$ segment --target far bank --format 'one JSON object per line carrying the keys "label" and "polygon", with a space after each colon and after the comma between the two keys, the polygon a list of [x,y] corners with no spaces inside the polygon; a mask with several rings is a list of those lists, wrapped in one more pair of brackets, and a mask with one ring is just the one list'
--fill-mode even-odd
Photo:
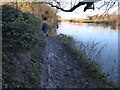
{"label": "far bank", "polygon": [[120,15],[116,14],[106,14],[104,15],[99,15],[89,16],[86,18],[78,18],[64,19],[59,19],[63,22],[66,21],[74,23],[93,23],[98,24],[109,25],[112,27],[110,28],[116,29],[120,29],[119,25],[120,27],[120,20],[119,22],[120,18],[119,20],[120,16]]}

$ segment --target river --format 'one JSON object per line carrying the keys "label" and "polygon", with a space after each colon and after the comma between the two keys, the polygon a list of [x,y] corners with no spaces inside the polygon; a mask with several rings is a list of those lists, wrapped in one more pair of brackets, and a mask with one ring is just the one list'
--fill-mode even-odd
{"label": "river", "polygon": [[[99,51],[100,49],[102,50],[100,54],[99,53],[99,58],[95,58],[95,56],[97,52],[97,51],[91,54],[94,54],[89,58],[96,60],[100,65],[104,73],[106,73],[110,79],[116,82],[118,81],[118,30],[111,29],[110,26],[108,26],[104,25],[104,26],[99,24],[85,23],[73,23],[65,22],[61,22],[58,29],[57,28],[57,32],[58,36],[60,34],[70,35],[69,36],[73,37],[76,42],[83,42],[85,44],[92,42],[100,44],[96,46]],[[103,47],[105,48],[102,48]]]}

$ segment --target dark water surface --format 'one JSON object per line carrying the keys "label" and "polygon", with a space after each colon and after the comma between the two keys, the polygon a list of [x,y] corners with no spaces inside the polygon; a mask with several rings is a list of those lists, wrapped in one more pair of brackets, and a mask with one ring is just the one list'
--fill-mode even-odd
{"label": "dark water surface", "polygon": [[[116,30],[112,29],[108,26],[97,24],[83,23],[75,24],[67,22],[63,22],[59,25],[59,29],[58,27],[57,32],[58,36],[59,34],[63,34],[68,35],[74,38],[76,42],[79,42],[80,41],[84,43],[85,44],[89,43],[90,41],[99,42],[99,44],[97,48],[100,49],[103,45],[104,47],[101,52],[100,56],[97,60],[97,63],[98,61],[100,65],[103,70],[103,72],[104,72],[110,75],[108,78],[110,78],[115,81],[119,80],[118,79],[118,30]],[[91,58],[95,60],[97,59],[93,57],[92,57]],[[93,53],[94,55],[92,56],[95,56],[95,53]]]}

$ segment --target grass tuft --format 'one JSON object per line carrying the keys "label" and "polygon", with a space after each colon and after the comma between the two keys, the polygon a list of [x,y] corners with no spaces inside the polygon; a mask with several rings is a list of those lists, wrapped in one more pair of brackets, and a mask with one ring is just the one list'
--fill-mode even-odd
{"label": "grass tuft", "polygon": [[[63,43],[63,44],[65,48],[68,52],[72,52],[70,53],[75,57],[78,62],[78,66],[79,64],[81,71],[82,69],[83,75],[86,79],[88,78],[92,78],[92,80],[96,82],[94,83],[99,87],[108,87],[106,88],[112,87],[116,87],[116,86],[112,81],[108,79],[105,73],[103,73],[101,68],[99,64],[95,60],[91,60],[87,55],[86,52],[85,48],[86,49],[85,45],[82,43],[80,45],[81,48],[80,49],[76,48],[75,42],[73,38],[69,36],[61,34],[56,37]],[[98,44],[97,43],[93,45],[94,47]]]}

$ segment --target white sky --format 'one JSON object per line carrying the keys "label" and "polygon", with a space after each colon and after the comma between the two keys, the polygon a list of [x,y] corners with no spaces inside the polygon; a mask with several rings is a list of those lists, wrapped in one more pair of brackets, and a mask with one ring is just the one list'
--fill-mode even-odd
{"label": "white sky", "polygon": [[[111,1],[109,0],[104,0],[97,2],[95,5],[95,10],[89,9],[85,12],[83,12],[83,10],[85,6],[86,5],[81,6],[74,11],[72,12],[64,12],[60,10],[59,11],[58,16],[59,14],[62,18],[66,19],[73,18],[87,18],[87,16],[92,16],[98,14],[103,14],[105,12],[105,8],[102,8],[98,10],[97,7],[101,6],[101,3],[103,3],[103,1]],[[118,7],[116,2],[114,9],[113,7],[111,10],[110,9],[108,13],[112,13],[116,11],[117,9],[118,11]],[[68,4],[66,8],[65,6],[65,9],[68,9]],[[80,0],[75,0],[78,1]],[[77,2],[76,1],[76,3],[77,3]]]}
{"label": "white sky", "polygon": [[[96,3],[95,6],[95,10],[89,9],[85,12],[83,12],[83,10],[85,6],[86,5],[83,5],[79,7],[75,10],[72,12],[64,12],[60,10],[57,11],[59,11],[58,14],[60,16],[65,19],[74,18],[86,18],[88,16],[92,16],[98,14],[103,14],[105,10],[104,9],[106,8],[103,8],[99,10],[96,8],[102,5],[104,1],[112,1],[110,0],[100,0],[102,1],[98,0],[84,0],[87,1],[100,1]],[[69,5],[70,7],[71,5],[70,1],[71,2],[72,1],[72,4],[76,4],[80,1],[84,1],[83,0],[56,0],[62,2],[62,7],[63,5],[64,9],[70,9]],[[43,0],[18,0],[16,1],[20,1],[24,2],[22,1],[28,2],[33,1],[31,2],[35,1],[33,2],[45,1]],[[118,10],[118,6],[115,7],[108,12],[111,13],[117,10]],[[0,0],[0,1],[5,2],[15,1],[17,0]],[[52,0],[45,0],[48,1],[54,1]],[[116,0],[116,1],[120,1],[120,0]],[[117,3],[116,4],[117,6]]]}

